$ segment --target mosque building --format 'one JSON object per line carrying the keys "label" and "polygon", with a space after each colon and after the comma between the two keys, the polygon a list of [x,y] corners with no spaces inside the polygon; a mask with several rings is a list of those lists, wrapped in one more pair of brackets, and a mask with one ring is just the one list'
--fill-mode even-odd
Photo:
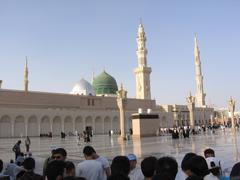
{"label": "mosque building", "polygon": [[[72,133],[76,131],[81,132],[87,128],[91,128],[94,134],[106,134],[111,130],[118,133],[120,129],[119,110],[117,103],[117,93],[118,89],[117,80],[105,71],[93,78],[92,84],[84,79],[82,79],[75,84],[70,94],[62,93],[38,92],[29,90],[28,71],[28,65],[26,60],[24,75],[24,90],[11,90],[1,88],[2,82],[0,80],[0,137],[40,136],[42,134],[47,134],[51,132],[53,136],[59,136],[61,132]],[[151,99],[150,75],[152,71],[147,62],[146,36],[143,24],[139,24],[137,36],[137,52],[138,65],[134,70],[136,78],[136,98],[127,97],[125,113],[126,129],[132,128],[132,114],[139,112],[144,113],[150,112],[158,115],[159,124],[156,124],[156,130],[160,127],[167,128],[175,126],[180,126],[189,125],[190,121],[190,113],[188,105],[158,105],[155,100]],[[195,64],[197,89],[196,98],[196,107],[194,107],[194,123],[200,125],[210,123],[214,110],[213,108],[209,108],[205,103],[205,94],[203,88],[203,78],[201,70],[201,66],[200,55],[196,37],[195,38]]]}

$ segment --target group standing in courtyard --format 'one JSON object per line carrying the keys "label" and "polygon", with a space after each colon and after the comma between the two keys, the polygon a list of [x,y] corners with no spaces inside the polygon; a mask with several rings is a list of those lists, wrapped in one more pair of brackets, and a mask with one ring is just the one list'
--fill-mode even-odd
{"label": "group standing in courtyard", "polygon": [[[2,176],[11,180],[72,180],[70,179],[92,180],[170,180],[240,180],[240,163],[236,163],[233,167],[230,174],[226,173],[224,165],[219,157],[216,156],[217,153],[212,149],[208,148],[203,151],[204,156],[202,156],[193,152],[186,153],[181,162],[181,164],[178,164],[174,157],[165,155],[161,157],[148,156],[141,160],[135,154],[131,153],[125,156],[121,155],[116,156],[112,160],[100,155],[90,144],[87,140],[84,140],[85,136],[76,132],[76,137],[78,138],[83,137],[83,145],[77,147],[82,149],[82,153],[79,152],[79,156],[83,156],[84,160],[77,164],[69,160],[67,150],[63,148],[54,146],[49,156],[45,160],[43,166],[43,170],[41,174],[36,174],[34,170],[35,168],[35,160],[30,151],[31,140],[27,136],[25,140],[26,152],[22,152],[21,145],[22,141],[18,140],[12,149],[15,155],[15,161],[13,160],[4,166],[4,165],[0,159],[0,180]],[[192,135],[198,134],[207,131],[212,131],[210,127],[206,131],[205,127],[197,127],[195,132],[190,129],[190,127],[176,127],[166,131],[168,134],[171,133],[173,138],[188,138],[189,134]],[[91,137],[91,133],[89,133],[89,138]]]}
{"label": "group standing in courtyard", "polygon": [[[225,176],[223,164],[219,158],[215,156],[215,151],[210,148],[205,149],[202,156],[192,152],[185,154],[180,165],[177,162],[173,156],[163,156],[159,158],[152,156],[145,157],[140,163],[140,166],[137,166],[138,158],[135,154],[128,154],[127,156],[119,155],[115,157],[110,161],[105,157],[98,154],[92,146],[87,145],[83,148],[82,155],[84,156],[85,160],[76,165],[72,162],[68,160],[67,151],[63,148],[56,148],[51,151],[51,155],[45,160],[42,175],[35,173],[35,159],[32,157],[25,157],[21,158],[21,152],[17,157],[15,162],[11,161],[4,169],[2,160],[0,160],[0,179],[3,178],[11,180],[185,180],[240,180],[240,163],[235,163],[229,176]],[[15,152],[19,152],[21,142],[17,141],[15,149],[19,149]],[[182,167],[179,170],[178,166]]]}

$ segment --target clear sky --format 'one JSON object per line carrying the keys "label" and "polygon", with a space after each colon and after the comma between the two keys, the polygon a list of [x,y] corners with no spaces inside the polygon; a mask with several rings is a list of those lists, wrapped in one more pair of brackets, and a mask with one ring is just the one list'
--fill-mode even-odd
{"label": "clear sky", "polygon": [[147,37],[148,65],[152,67],[151,82],[152,97],[160,104],[186,104],[186,97],[190,91],[195,94],[195,75],[193,50],[195,33],[197,32],[204,78],[204,89],[207,94],[206,100],[207,104],[213,104],[218,107],[227,106],[227,99],[232,95],[240,104],[240,88],[239,75],[240,61],[239,57],[240,49],[240,0],[181,0],[154,0],[121,0],[117,1],[105,0],[86,1],[82,0],[0,0],[0,77],[3,81],[3,88],[12,89],[23,89],[23,75],[25,56],[29,58],[29,89],[36,91],[58,92],[69,93],[75,83],[82,78],[91,81],[92,73],[99,74],[103,69],[116,78],[118,85],[122,82],[128,92],[129,97],[135,97],[135,77],[132,70],[137,66],[136,49],[136,34],[140,18],[142,18]]}

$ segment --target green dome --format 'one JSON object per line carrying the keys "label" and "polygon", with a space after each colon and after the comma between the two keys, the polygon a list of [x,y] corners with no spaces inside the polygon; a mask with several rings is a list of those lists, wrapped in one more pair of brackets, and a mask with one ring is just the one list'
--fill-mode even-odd
{"label": "green dome", "polygon": [[118,89],[118,87],[115,79],[110,75],[104,71],[100,74],[100,75],[95,78],[94,77],[93,83],[93,87],[95,91],[96,95],[104,95],[113,94],[115,95],[117,93]]}

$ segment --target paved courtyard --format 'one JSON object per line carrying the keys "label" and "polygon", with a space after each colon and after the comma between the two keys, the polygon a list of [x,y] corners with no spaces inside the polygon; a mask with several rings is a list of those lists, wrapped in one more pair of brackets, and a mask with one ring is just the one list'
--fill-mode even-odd
{"label": "paved courtyard", "polygon": [[[219,130],[214,133],[208,132],[204,134],[192,136],[188,139],[177,139],[173,140],[170,136],[165,136],[151,137],[139,139],[133,139],[123,142],[118,140],[117,136],[110,137],[106,135],[102,135],[94,136],[91,143],[88,144],[91,145],[96,149],[97,153],[106,157],[111,161],[116,155],[127,155],[128,153],[132,153],[136,154],[140,162],[144,157],[152,155],[153,156],[160,157],[164,155],[169,155],[175,157],[179,163],[179,166],[184,155],[188,152],[194,152],[203,155],[203,150],[209,147],[214,149],[217,157],[221,159],[224,165],[224,168],[230,169],[235,162],[239,161],[240,155],[239,157],[238,147],[240,136],[238,131],[234,136],[228,128],[225,132]],[[66,139],[62,140],[58,137],[50,138],[36,138],[31,138],[31,151],[37,162],[37,172],[41,173],[43,162],[45,158],[49,156],[52,147],[56,146],[65,148],[68,153],[68,159],[76,163],[81,162],[84,158],[82,152],[85,143],[81,142],[81,146],[77,145],[76,137],[66,137]],[[18,139],[14,138],[8,139],[0,139],[0,157],[6,164],[10,159],[14,159],[14,155],[12,151],[12,147]],[[25,146],[21,145],[22,150],[25,150]]]}

